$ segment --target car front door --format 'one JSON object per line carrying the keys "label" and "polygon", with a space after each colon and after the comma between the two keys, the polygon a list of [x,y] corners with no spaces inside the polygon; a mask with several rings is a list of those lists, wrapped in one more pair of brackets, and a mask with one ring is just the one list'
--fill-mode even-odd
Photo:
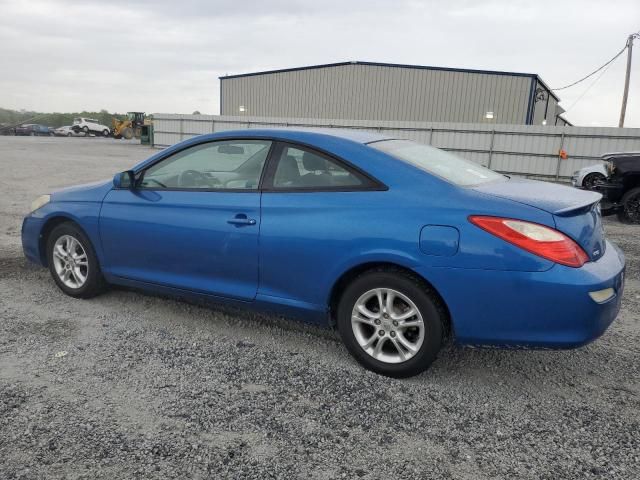
{"label": "car front door", "polygon": [[326,287],[336,266],[351,257],[357,256],[370,239],[382,238],[395,227],[384,220],[392,216],[380,215],[387,209],[393,208],[381,193],[387,187],[340,159],[301,145],[278,143],[271,156],[270,166],[263,182],[262,217],[260,240],[260,295],[287,300],[292,305],[312,309],[326,304]]}
{"label": "car front door", "polygon": [[240,139],[217,141],[199,144],[173,154],[137,173],[134,188],[113,189],[104,199],[100,217],[100,230],[104,255],[103,266],[105,273],[119,277],[214,295],[248,301],[255,297],[258,284],[258,242],[260,223],[260,199],[259,184],[264,165],[271,148],[271,141]]}

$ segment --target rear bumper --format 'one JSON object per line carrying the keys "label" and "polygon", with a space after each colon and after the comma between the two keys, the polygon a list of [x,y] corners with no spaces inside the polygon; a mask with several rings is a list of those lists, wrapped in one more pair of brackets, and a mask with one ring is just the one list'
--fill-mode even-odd
{"label": "rear bumper", "polygon": [[[573,348],[589,343],[603,334],[619,313],[623,291],[625,260],[621,251],[612,243],[606,242],[605,254],[597,261],[588,263],[578,269],[557,265],[544,272],[523,272],[486,270],[432,269],[420,273],[430,280],[442,295],[450,310],[456,342],[468,344],[542,348]],[[611,288],[616,292],[613,297],[602,303],[596,303],[588,293]]]}

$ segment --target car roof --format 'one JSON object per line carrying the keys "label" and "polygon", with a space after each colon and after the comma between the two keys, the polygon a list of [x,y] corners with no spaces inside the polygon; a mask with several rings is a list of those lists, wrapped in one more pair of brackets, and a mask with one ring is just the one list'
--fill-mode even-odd
{"label": "car roof", "polygon": [[233,139],[251,139],[262,138],[294,143],[314,145],[321,148],[328,142],[342,144],[353,143],[364,145],[374,142],[397,139],[394,137],[365,130],[330,128],[287,128],[283,127],[266,129],[252,128],[237,130],[230,130],[194,136],[168,147],[134,166],[133,170],[137,172],[150,164],[175,152],[194,145],[211,141]]}
{"label": "car roof", "polygon": [[285,140],[299,140],[301,136],[310,137],[321,136],[325,137],[327,136],[352,141],[357,143],[366,144],[386,140],[394,139],[394,137],[375,132],[365,130],[330,128],[284,128],[256,129],[252,128],[248,129],[228,131],[212,134],[212,136],[219,137],[227,137],[270,136]]}
{"label": "car roof", "polygon": [[602,158],[605,159],[623,157],[633,157],[640,156],[640,151],[633,151],[629,152],[616,152],[606,153],[602,155]]}

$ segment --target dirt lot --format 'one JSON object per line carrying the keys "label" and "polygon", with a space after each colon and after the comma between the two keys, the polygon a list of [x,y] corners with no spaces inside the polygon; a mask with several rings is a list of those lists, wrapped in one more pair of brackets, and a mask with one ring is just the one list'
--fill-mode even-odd
{"label": "dirt lot", "polygon": [[59,187],[106,178],[151,154],[150,148],[109,139],[0,137],[0,478],[300,478],[520,478],[543,479],[596,478],[640,479],[640,227],[624,226],[611,219],[606,222],[607,235],[625,251],[628,261],[627,286],[619,319],[603,337],[587,347],[571,351],[507,351],[448,347],[428,372],[410,380],[398,381],[371,374],[355,364],[333,332],[281,319],[227,311],[116,289],[89,301],[70,299],[57,290],[47,271],[26,263],[20,247],[20,221],[34,197]]}

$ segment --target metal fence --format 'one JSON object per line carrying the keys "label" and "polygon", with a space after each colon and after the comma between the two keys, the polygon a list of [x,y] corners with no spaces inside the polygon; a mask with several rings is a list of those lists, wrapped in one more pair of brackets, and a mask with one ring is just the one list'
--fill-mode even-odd
{"label": "metal fence", "polygon": [[[540,177],[562,181],[569,179],[575,170],[599,162],[602,154],[610,152],[640,151],[640,129],[598,127],[544,126],[474,124],[429,122],[407,122],[256,117],[166,114],[154,114],[154,144],[159,147],[168,146],[196,135],[230,130],[256,128],[341,128],[374,131],[397,138],[405,138],[429,144],[452,152],[503,173],[534,177]],[[561,151],[566,153],[567,158],[563,158]]]}

